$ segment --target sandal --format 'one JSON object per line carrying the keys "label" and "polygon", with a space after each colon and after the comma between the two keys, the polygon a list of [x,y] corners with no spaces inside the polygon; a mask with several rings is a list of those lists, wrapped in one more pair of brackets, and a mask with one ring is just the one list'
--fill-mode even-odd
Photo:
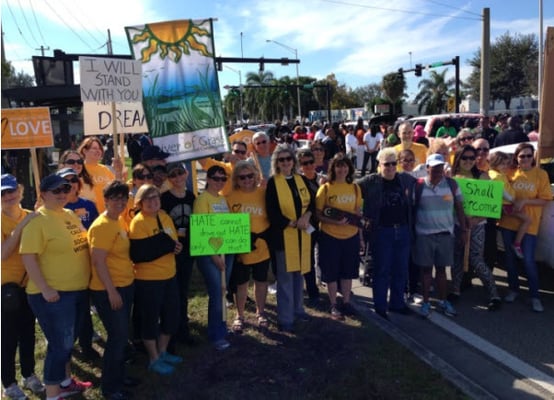
{"label": "sandal", "polygon": [[258,323],[258,327],[261,329],[266,329],[269,327],[269,323],[266,317],[262,315],[258,315],[257,319]]}
{"label": "sandal", "polygon": [[237,334],[241,334],[243,331],[243,319],[241,318],[237,318],[233,321],[232,328],[233,332]]}

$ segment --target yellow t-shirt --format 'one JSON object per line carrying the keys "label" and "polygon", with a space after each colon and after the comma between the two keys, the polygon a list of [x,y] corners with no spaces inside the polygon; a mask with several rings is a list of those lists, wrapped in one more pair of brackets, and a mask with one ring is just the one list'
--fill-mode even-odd
{"label": "yellow t-shirt", "polygon": [[[175,255],[172,253],[168,253],[157,259],[150,262],[139,263],[135,264],[135,278],[141,280],[164,280],[172,278],[176,272],[176,266]],[[129,236],[130,239],[143,239],[157,234],[159,230],[157,219],[153,217],[146,216],[142,213],[138,213],[132,220],[130,225]],[[177,242],[177,233],[172,219],[161,209],[158,213],[164,231]]]}
{"label": "yellow t-shirt", "polygon": [[[515,192],[511,185],[511,184],[506,174],[500,172],[492,169],[491,168],[488,172],[489,177],[493,180],[502,182],[504,186],[503,187],[503,191],[507,193],[510,196],[515,199]],[[503,204],[510,204],[510,202],[503,198]]]}
{"label": "yellow t-shirt", "polygon": [[91,165],[93,164],[84,164],[87,170],[93,181],[93,189],[95,196],[95,202],[99,213],[105,212],[105,206],[104,202],[103,189],[116,178],[111,170],[107,167],[101,164]]}
{"label": "yellow t-shirt", "polygon": [[[542,169],[535,167],[528,171],[524,171],[520,169],[516,170],[513,176],[511,185],[515,192],[515,200],[526,199],[538,199],[551,200],[553,198],[547,173]],[[537,235],[539,229],[543,208],[542,206],[525,206],[523,210],[531,219],[532,221],[527,231],[528,234]],[[516,231],[521,223],[518,219],[509,215],[503,215],[499,223],[500,227]]]}
{"label": "yellow t-shirt", "polygon": [[[40,215],[30,221],[23,230],[19,250],[20,254],[36,254],[42,274],[48,285],[54,289],[61,291],[70,291],[83,290],[87,288],[90,280],[90,259],[86,231],[82,226],[80,219],[70,210],[64,209],[60,211],[54,211],[41,207],[38,211]],[[41,292],[31,278],[27,286],[27,294],[37,294]]]}
{"label": "yellow t-shirt", "polygon": [[[233,213],[248,213],[250,216],[251,232],[256,233],[260,233],[266,231],[270,225],[266,211],[265,200],[265,188],[258,187],[254,192],[247,193],[239,189],[233,191],[226,197],[229,208]],[[236,255],[244,265],[255,264],[266,260],[270,257],[267,243],[264,239],[258,238],[254,241],[255,249],[249,253]]]}
{"label": "yellow t-shirt", "polygon": [[[1,264],[1,284],[10,282],[14,282],[25,286],[26,282],[28,278],[25,274],[25,269],[21,257],[16,248],[14,252],[4,261]],[[2,212],[1,217],[1,223],[2,241],[6,240],[16,228],[16,227],[31,211],[21,208],[20,216],[16,219],[13,219]]]}
{"label": "yellow t-shirt", "polygon": [[[427,155],[427,147],[424,145],[419,143],[413,142],[409,148],[414,154],[415,158],[415,165],[424,164],[426,163]],[[394,151],[395,149],[398,155],[402,150],[405,150],[402,143],[394,146]],[[400,162],[397,166],[397,171],[402,171]]]}
{"label": "yellow t-shirt", "polygon": [[[316,209],[321,211],[326,207],[333,207],[351,213],[360,214],[362,201],[360,188],[356,184],[342,183],[327,183],[319,187],[316,197]],[[358,232],[358,228],[352,225],[338,225],[321,222],[320,229],[329,235],[339,239],[346,239],[352,237]]]}
{"label": "yellow t-shirt", "polygon": [[215,196],[206,191],[205,191],[197,197],[193,205],[193,213],[198,214],[218,213],[225,212],[229,212],[229,208],[227,203],[226,198],[221,195]]}
{"label": "yellow t-shirt", "polygon": [[[92,224],[89,228],[87,235],[89,244],[91,251],[95,248],[107,251],[107,255],[106,262],[111,279],[115,287],[125,287],[131,285],[134,280],[134,267],[129,255],[129,251],[130,243],[127,231],[127,226],[122,216],[117,220],[110,219],[105,214],[101,214]],[[105,290],[105,287],[99,277],[96,269],[93,264],[92,269],[92,277],[89,286],[91,290]]]}
{"label": "yellow t-shirt", "polygon": [[203,167],[206,171],[213,166],[219,166],[226,170],[227,179],[228,178],[223,188],[221,189],[220,194],[224,196],[228,195],[232,191],[232,186],[231,177],[233,169],[233,165],[231,163],[215,160],[211,158],[206,158],[204,161],[205,163]]}

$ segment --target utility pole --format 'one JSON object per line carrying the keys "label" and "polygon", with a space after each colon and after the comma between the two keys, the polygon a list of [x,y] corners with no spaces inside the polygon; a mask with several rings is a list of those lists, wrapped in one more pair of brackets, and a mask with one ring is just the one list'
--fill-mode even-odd
{"label": "utility pole", "polygon": [[480,113],[484,115],[488,115],[490,106],[490,8],[483,8],[483,21],[481,59],[480,74],[481,72],[480,81]]}
{"label": "utility pole", "polygon": [[45,51],[50,50],[50,47],[45,47],[41,45],[40,48],[34,49],[36,50],[40,50],[41,52],[41,56],[44,57],[45,55]]}
{"label": "utility pole", "polygon": [[538,87],[537,92],[538,104],[538,108],[540,111],[541,103],[542,84],[543,76],[543,67],[544,57],[543,40],[544,36],[543,31],[543,1],[539,0],[539,39],[538,70]]}
{"label": "utility pole", "polygon": [[111,33],[110,29],[107,30],[108,34],[107,50],[107,54],[112,55],[113,55],[113,50],[111,37]]}

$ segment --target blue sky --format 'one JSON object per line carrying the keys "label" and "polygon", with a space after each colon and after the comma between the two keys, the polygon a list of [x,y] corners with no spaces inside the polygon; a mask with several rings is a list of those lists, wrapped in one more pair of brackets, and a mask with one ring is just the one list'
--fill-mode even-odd
{"label": "blue sky", "polygon": [[[491,9],[491,41],[505,32],[526,34],[539,32],[539,0],[306,0],[202,0],[198,1],[150,0],[2,0],[2,26],[6,58],[12,62],[16,69],[32,74],[31,56],[41,54],[40,46],[51,48],[44,53],[51,57],[53,49],[60,49],[68,53],[106,54],[107,30],[111,31],[114,54],[130,54],[124,30],[125,26],[180,19],[213,17],[217,19],[214,26],[216,56],[241,57],[294,58],[294,52],[265,40],[272,39],[298,51],[300,75],[322,78],[333,72],[339,81],[353,88],[372,83],[380,83],[382,76],[401,67],[409,68],[417,63],[425,64],[452,59],[455,55],[460,55],[462,79],[472,71],[466,62],[480,46],[482,27],[481,16],[484,6]],[[225,67],[219,74],[220,86],[239,84],[239,73]],[[547,26],[554,26],[554,0],[543,0],[544,34]],[[295,66],[265,65],[276,77],[296,75]],[[231,64],[231,68],[242,73],[243,81],[247,73],[258,69],[254,64]],[[406,75],[410,98],[416,93],[418,79],[411,73]],[[449,74],[453,75],[454,69],[450,65]]]}

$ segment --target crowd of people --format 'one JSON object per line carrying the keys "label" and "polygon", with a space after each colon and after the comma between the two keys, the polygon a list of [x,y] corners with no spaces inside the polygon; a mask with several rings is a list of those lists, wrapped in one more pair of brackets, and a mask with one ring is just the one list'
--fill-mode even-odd
{"label": "crowd of people", "polygon": [[[362,120],[356,126],[312,124],[309,128],[298,125],[290,131],[280,125],[272,133],[256,132],[249,144],[239,140],[231,142],[231,152],[219,160],[208,158],[198,161],[206,172],[206,185],[197,197],[186,187],[190,174],[183,163],[165,161],[169,155],[146,139],[133,138],[129,150],[141,151],[140,161],[134,159],[129,182],[121,159],[116,157],[109,167],[101,163],[106,151],[100,139],[88,136],[76,150],[67,150],[60,156],[58,170],[40,180],[40,196],[35,212],[21,207],[23,188],[12,174],[2,174],[2,382],[6,396],[13,399],[26,399],[23,389],[46,393],[46,400],[53,400],[88,389],[93,383],[79,381],[70,375],[71,356],[77,337],[83,350],[92,342],[91,304],[95,307],[107,333],[102,366],[101,389],[106,399],[123,400],[129,397],[124,388],[139,383],[125,373],[125,350],[131,341],[142,344],[148,356],[148,370],[161,375],[170,375],[183,360],[176,352],[176,343],[192,344],[188,315],[189,287],[194,264],[198,267],[208,292],[207,337],[219,352],[231,347],[228,334],[244,332],[250,278],[254,281],[255,325],[262,330],[270,329],[273,321],[281,332],[294,333],[296,323],[310,321],[304,306],[321,307],[320,288],[327,289],[330,319],[340,321],[358,314],[351,297],[352,280],[358,277],[360,254],[367,249],[373,257],[373,307],[377,315],[388,320],[388,312],[411,314],[415,294],[423,297],[418,312],[425,318],[432,312],[431,298],[437,298],[436,308],[449,317],[458,314],[454,306],[473,277],[480,278],[488,294],[488,310],[497,311],[503,303],[491,270],[498,261],[484,250],[496,247],[496,229],[500,229],[507,250],[501,263],[508,272],[509,291],[503,302],[514,302],[520,293],[516,259],[524,260],[533,312],[544,311],[539,296],[539,280],[534,255],[542,208],[552,197],[547,174],[536,165],[534,147],[522,135],[516,135],[517,121],[508,120],[506,132],[491,133],[488,118],[483,118],[478,128],[466,127],[454,133],[446,121],[440,137],[433,138],[405,121],[394,131],[385,124],[365,129]],[[233,211],[251,214],[251,251],[244,254],[219,254],[191,257],[189,220],[192,213],[228,213]],[[465,215],[457,177],[500,180],[504,183],[503,212],[499,221]],[[42,382],[34,373],[35,317],[48,342]],[[265,311],[269,283],[276,282],[277,320],[270,321]],[[513,158],[498,152],[489,157],[491,144],[520,141]],[[228,328],[223,287],[233,296],[237,314]],[[19,300],[11,310],[4,306],[8,288]],[[17,385],[15,356],[19,346],[22,386]],[[310,139],[309,147],[297,148],[295,140]],[[446,268],[451,267],[450,288]],[[470,257],[464,258],[465,246]]]}

